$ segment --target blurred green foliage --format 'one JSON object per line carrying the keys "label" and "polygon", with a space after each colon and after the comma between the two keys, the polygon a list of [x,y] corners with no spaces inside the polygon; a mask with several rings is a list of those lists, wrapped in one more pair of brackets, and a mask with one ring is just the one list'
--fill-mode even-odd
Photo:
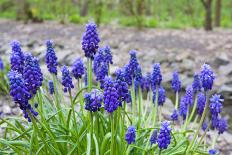
{"label": "blurred green foliage", "polygon": [[[9,0],[0,0],[0,17],[13,19],[38,21],[47,20],[58,20],[62,23],[69,22],[80,24],[85,23],[90,19],[94,19],[99,24],[108,24],[115,23],[124,26],[150,27],[169,28],[183,28],[194,27],[196,28],[203,27],[205,16],[204,8],[200,0],[17,0],[13,1]],[[221,0],[222,4],[221,9],[221,27],[226,27],[224,28],[232,27],[232,0]],[[215,13],[215,0],[213,0],[212,9],[212,16],[214,19]],[[19,17],[21,16],[27,16],[25,17]]]}

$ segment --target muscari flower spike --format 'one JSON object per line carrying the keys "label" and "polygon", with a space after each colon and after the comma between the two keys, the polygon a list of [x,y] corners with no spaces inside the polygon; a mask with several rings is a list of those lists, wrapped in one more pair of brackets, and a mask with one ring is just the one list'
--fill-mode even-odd
{"label": "muscari flower spike", "polygon": [[74,86],[72,82],[72,77],[70,75],[68,68],[65,66],[64,66],[61,71],[62,71],[62,84],[64,87],[64,92],[71,91],[72,88],[74,88]]}
{"label": "muscari flower spike", "polygon": [[211,115],[219,116],[217,115],[221,112],[222,106],[222,102],[225,102],[223,101],[225,100],[221,99],[221,95],[217,94],[214,94],[210,99],[210,106],[209,104]]}
{"label": "muscari flower spike", "polygon": [[181,82],[179,78],[179,75],[177,71],[176,71],[174,72],[173,73],[173,77],[171,83],[172,88],[175,93],[178,92],[180,92],[181,88]]}
{"label": "muscari flower spike", "polygon": [[194,101],[193,97],[194,93],[193,95],[193,90],[192,86],[187,86],[185,96],[185,100],[186,104],[192,106],[193,104],[193,99]]}
{"label": "muscari flower spike", "polygon": [[130,74],[132,77],[133,78],[135,78],[138,66],[139,66],[139,64],[137,60],[136,51],[134,50],[132,50],[129,52],[130,56],[130,60],[128,66],[128,70]]}
{"label": "muscari flower spike", "polygon": [[30,53],[25,55],[25,64],[23,72],[23,76],[25,84],[25,85],[28,89],[29,92],[33,95],[35,95],[38,89],[42,86],[43,76],[39,63],[38,59],[35,57],[33,57]]}
{"label": "muscari flower spike", "polygon": [[115,73],[116,75],[116,80],[115,80],[116,82],[115,83],[117,91],[121,101],[119,102],[127,101],[125,102],[129,103],[131,102],[131,98],[130,93],[128,89],[128,85],[125,80],[124,76],[124,72],[123,69],[118,69],[118,71],[117,69]]}
{"label": "muscari flower spike", "polygon": [[211,125],[213,129],[217,129],[219,124],[220,119],[219,118],[217,115],[212,115],[211,118]]}
{"label": "muscari flower spike", "polygon": [[160,64],[159,63],[155,63],[153,67],[152,78],[151,77],[152,84],[152,88],[153,90],[156,89],[157,86],[160,86],[162,79],[161,71],[160,68]]}
{"label": "muscari flower spike", "polygon": [[187,105],[185,99],[185,97],[181,97],[180,102],[179,113],[181,117],[182,115],[184,121],[186,119],[187,111]]}
{"label": "muscari flower spike", "polygon": [[200,76],[201,81],[202,85],[202,87],[203,87],[205,91],[213,89],[212,88],[215,77],[214,73],[211,69],[211,68],[208,64],[204,64],[202,67],[202,70]]}
{"label": "muscari flower spike", "polygon": [[103,63],[96,71],[95,76],[96,74],[96,80],[99,81],[100,81],[100,88],[103,88],[104,86],[104,80],[107,75],[108,77],[108,65],[105,63]]}
{"label": "muscari flower spike", "polygon": [[53,42],[51,40],[47,40],[49,41],[46,41],[47,50],[46,51],[45,61],[47,65],[47,67],[50,73],[57,75],[57,68],[58,64],[57,61],[57,57],[53,47]]}
{"label": "muscari flower spike", "polygon": [[128,144],[130,144],[135,142],[136,134],[136,130],[134,126],[129,126],[125,136],[125,140],[126,140]]}
{"label": "muscari flower spike", "polygon": [[110,46],[107,45],[107,46],[100,48],[98,50],[99,55],[101,55],[103,59],[103,60],[107,65],[112,64],[113,64],[111,51]]}
{"label": "muscari flower spike", "polygon": [[202,86],[201,88],[201,82],[199,74],[195,74],[194,76],[194,80],[193,81],[192,86],[194,93],[196,93],[200,91],[201,91]]}
{"label": "muscari flower spike", "polygon": [[142,78],[141,85],[141,87],[143,91],[148,91],[146,92],[150,91],[151,87],[151,73],[147,73],[145,77],[144,75]]}
{"label": "muscari flower spike", "polygon": [[204,110],[206,102],[206,97],[201,91],[198,95],[197,102],[197,114],[201,116]]}
{"label": "muscari flower spike", "polygon": [[228,130],[228,125],[227,120],[222,118],[222,119],[219,120],[218,126],[217,131],[218,129],[218,134],[222,134],[226,131]]}
{"label": "muscari flower spike", "polygon": [[125,65],[123,69],[124,71],[124,76],[125,80],[130,87],[132,84],[132,74],[131,76],[130,71],[131,73],[130,68],[128,63],[127,65]]}
{"label": "muscari flower spike", "polygon": [[48,83],[49,92],[52,96],[54,93],[54,84],[52,80],[49,80]]}
{"label": "muscari flower spike", "polygon": [[116,110],[120,104],[119,99],[119,95],[115,85],[115,82],[113,81],[111,77],[105,77],[104,82],[104,107],[107,112],[110,113],[114,112]]}
{"label": "muscari flower spike", "polygon": [[173,121],[177,121],[178,119],[178,112],[175,108],[171,116],[171,120]]}
{"label": "muscari flower spike", "polygon": [[152,134],[150,138],[150,142],[151,146],[152,144],[156,144],[157,140],[157,137],[158,131],[155,129]]}
{"label": "muscari flower spike", "polygon": [[30,116],[28,114],[29,111],[33,116],[37,116],[38,114],[31,106],[28,101],[30,100],[32,96],[31,95],[27,87],[26,86],[24,81],[22,75],[17,72],[12,70],[8,73],[8,77],[10,82],[10,95],[11,95],[13,99],[16,104],[19,104],[19,106],[23,113],[25,118],[30,122],[31,120]]}
{"label": "muscari flower spike", "polygon": [[93,22],[89,22],[86,26],[86,31],[84,33],[82,37],[82,48],[85,53],[85,56],[88,58],[93,59],[99,47],[99,43],[100,41],[97,31],[97,27],[95,23]]}
{"label": "muscari flower spike", "polygon": [[4,64],[1,58],[0,59],[0,71],[4,70]]}
{"label": "muscari flower spike", "polygon": [[85,70],[84,64],[81,58],[77,58],[79,59],[76,59],[72,66],[72,67],[71,71],[74,77],[74,78],[78,80],[79,79],[81,79],[84,74]]}
{"label": "muscari flower spike", "polygon": [[24,56],[23,52],[22,52],[20,43],[17,41],[15,40],[11,42],[12,51],[10,59],[11,69],[12,70],[19,72],[17,73],[21,73],[23,72],[24,64],[24,58],[25,60]]}
{"label": "muscari flower spike", "polygon": [[[165,90],[161,85],[158,90],[158,104],[159,106],[163,106],[164,103],[166,99],[166,91]],[[157,92],[156,88],[153,92],[153,103],[155,103],[156,97],[156,90]]]}
{"label": "muscari flower spike", "polygon": [[137,69],[136,69],[134,82],[135,84],[135,91],[138,92],[138,88],[140,87],[141,89],[142,77],[142,71],[140,66],[138,65]]}
{"label": "muscari flower spike", "polygon": [[103,101],[103,96],[102,92],[96,89],[93,89],[90,93],[86,93],[84,96],[85,102],[85,109],[92,112],[96,112],[96,111],[100,110],[101,106],[101,102]]}
{"label": "muscari flower spike", "polygon": [[168,149],[167,148],[171,141],[171,130],[172,130],[170,126],[170,123],[167,121],[165,121],[161,123],[160,131],[158,137],[158,141],[157,139],[158,146],[160,150],[164,149]]}
{"label": "muscari flower spike", "polygon": [[214,149],[209,149],[211,150],[208,150],[209,155],[215,155],[219,152],[218,151]]}

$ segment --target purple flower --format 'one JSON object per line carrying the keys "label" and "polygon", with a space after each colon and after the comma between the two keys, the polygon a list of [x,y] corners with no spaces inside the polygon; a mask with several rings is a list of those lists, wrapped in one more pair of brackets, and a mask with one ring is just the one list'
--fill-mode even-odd
{"label": "purple flower", "polygon": [[228,130],[228,125],[227,120],[222,118],[222,119],[219,120],[218,126],[217,130],[218,128],[218,134],[223,134],[224,132]]}
{"label": "purple flower", "polygon": [[38,89],[42,86],[43,76],[42,72],[41,71],[39,63],[37,58],[32,56],[31,54],[26,54],[25,57],[25,64],[23,72],[23,76],[25,84],[25,85],[28,89],[29,93],[30,91],[33,96],[33,94],[35,95]]}
{"label": "purple flower", "polygon": [[194,93],[196,93],[201,90],[201,85],[200,76],[197,74],[194,75],[194,79],[192,85],[192,86]]}
{"label": "purple flower", "polygon": [[186,104],[192,106],[193,104],[193,94],[194,96],[193,92],[193,88],[191,86],[187,86],[185,96],[185,100]]}
{"label": "purple flower", "polygon": [[186,119],[187,111],[187,107],[188,109],[185,99],[185,97],[181,97],[180,102],[179,113],[181,117],[182,115],[183,119],[184,121]]}
{"label": "purple flower", "polygon": [[100,81],[100,87],[103,88],[104,86],[104,80],[107,75],[108,77],[108,65],[105,63],[104,63],[98,68],[97,69],[95,74],[96,76],[96,80],[99,81]]}
{"label": "purple flower", "polygon": [[172,89],[173,89],[175,93],[178,92],[180,92],[181,88],[181,81],[180,81],[178,72],[174,71],[176,72],[173,72],[173,78],[171,82]]}
{"label": "purple flower", "polygon": [[23,52],[21,50],[21,46],[19,42],[17,41],[12,41],[11,43],[12,51],[10,59],[11,69],[12,70],[19,72],[17,73],[21,73],[23,72],[24,64],[24,58],[25,60]]}
{"label": "purple flower", "polygon": [[47,40],[49,41],[46,41],[47,50],[46,52],[45,61],[47,65],[47,67],[50,73],[57,75],[57,68],[58,64],[57,61],[57,57],[53,47],[53,42],[51,40]]}
{"label": "purple flower", "polygon": [[38,114],[31,106],[28,101],[30,100],[32,96],[31,95],[27,88],[23,79],[22,75],[18,73],[15,71],[11,71],[8,73],[8,77],[10,82],[10,95],[11,95],[13,99],[16,104],[19,104],[19,106],[23,113],[25,118],[26,118],[30,123],[31,119],[28,114],[28,112],[30,112],[35,116],[39,115]]}
{"label": "purple flower", "polygon": [[152,83],[152,89],[156,89],[156,86],[159,86],[161,84],[162,78],[160,67],[160,65],[161,64],[157,63],[155,65],[154,63],[152,77],[151,79]]}
{"label": "purple flower", "polygon": [[144,75],[142,78],[141,86],[142,90],[146,90],[148,92],[151,88],[151,73],[147,73],[145,77]]}
{"label": "purple flower", "polygon": [[205,131],[206,130],[208,126],[206,122],[204,121],[202,125],[202,130]]}
{"label": "purple flower", "polygon": [[130,68],[128,64],[126,66],[125,64],[123,71],[124,69],[124,71],[125,80],[130,87],[132,84],[132,74],[131,76],[130,71],[131,73]]}
{"label": "purple flower", "polygon": [[98,50],[99,56],[100,54],[103,59],[101,60],[104,61],[107,65],[112,64],[113,64],[111,51],[110,46],[106,46],[102,48],[99,48]]}
{"label": "purple flower", "polygon": [[160,131],[158,136],[158,140],[157,141],[159,149],[167,149],[167,148],[171,141],[171,130],[172,130],[170,126],[170,123],[166,121],[165,121],[161,123],[161,126]]}
{"label": "purple flower", "polygon": [[84,64],[81,58],[77,58],[79,59],[76,59],[72,66],[72,70],[71,70],[73,75],[75,78],[75,79],[79,80],[77,79],[81,79],[84,74],[85,70]]}
{"label": "purple flower", "polygon": [[104,86],[104,107],[107,112],[111,113],[115,111],[118,107],[120,103],[119,102],[119,95],[114,82],[111,77],[107,77],[103,80],[105,81]]}
{"label": "purple flower", "polygon": [[198,94],[197,105],[197,111],[198,115],[200,115],[201,116],[204,110],[206,102],[206,98],[204,94],[201,92]]}
{"label": "purple flower", "polygon": [[126,101],[127,103],[131,102],[131,98],[128,88],[128,84],[126,83],[123,69],[117,69],[115,75],[116,73],[116,80],[115,84],[116,83],[115,85],[118,92],[118,94],[120,98],[121,102]]}
{"label": "purple flower", "polygon": [[51,95],[54,94],[54,84],[52,80],[49,80],[48,83],[49,92]]}
{"label": "purple flower", "polygon": [[131,126],[129,126],[125,136],[125,140],[126,140],[128,144],[134,143],[135,141],[136,136],[136,132],[135,127]]}
{"label": "purple flower", "polygon": [[173,121],[177,121],[178,119],[178,112],[175,108],[171,116],[171,120]]}
{"label": "purple flower", "polygon": [[0,59],[0,71],[3,70],[4,70],[4,64],[1,58]]}
{"label": "purple flower", "polygon": [[[166,99],[166,94],[165,90],[161,85],[158,90],[158,103],[159,106],[163,106],[164,103]],[[156,92],[157,90],[154,90],[153,93],[153,103],[155,103],[156,97]]]}
{"label": "purple flower", "polygon": [[221,112],[222,106],[222,102],[225,102],[223,101],[225,100],[221,99],[221,95],[215,94],[210,98],[210,106],[209,104],[211,114],[217,116],[219,116],[217,115]]}
{"label": "purple flower", "polygon": [[95,112],[99,110],[100,110],[101,106],[101,102],[103,101],[103,96],[102,92],[96,89],[93,89],[90,93],[86,93],[84,97],[85,101],[85,109],[89,111]]}
{"label": "purple flower", "polygon": [[217,154],[218,151],[214,149],[211,149],[208,151],[209,155],[213,155]]}
{"label": "purple flower", "polygon": [[135,78],[138,66],[139,66],[136,55],[136,51],[135,50],[131,50],[130,53],[130,60],[128,66],[128,70],[132,78]]}
{"label": "purple flower", "polygon": [[86,26],[86,30],[83,35],[82,40],[82,48],[85,53],[85,56],[88,58],[93,59],[99,47],[99,45],[98,45],[100,41],[97,31],[97,27],[95,23],[91,22],[89,22]]}
{"label": "purple flower", "polygon": [[153,145],[151,144],[156,144],[157,140],[157,130],[155,129],[152,134],[150,138],[150,144]]}
{"label": "purple flower", "polygon": [[218,116],[214,115],[212,115],[211,118],[211,125],[213,129],[214,129],[218,128],[219,124],[219,120],[220,121]]}
{"label": "purple flower", "polygon": [[69,72],[68,68],[65,66],[64,66],[61,71],[62,71],[62,84],[64,87],[64,92],[71,91],[72,88],[74,88],[74,86],[72,82],[72,79]]}
{"label": "purple flower", "polygon": [[205,91],[213,89],[212,88],[213,84],[215,77],[215,76],[212,70],[211,71],[211,67],[207,64],[205,64],[202,66],[202,70],[200,76],[201,81],[202,85],[202,87],[203,87]]}
{"label": "purple flower", "polygon": [[138,65],[137,69],[136,69],[134,82],[135,84],[135,91],[138,92],[138,88],[140,87],[141,89],[142,77],[142,71],[140,66]]}

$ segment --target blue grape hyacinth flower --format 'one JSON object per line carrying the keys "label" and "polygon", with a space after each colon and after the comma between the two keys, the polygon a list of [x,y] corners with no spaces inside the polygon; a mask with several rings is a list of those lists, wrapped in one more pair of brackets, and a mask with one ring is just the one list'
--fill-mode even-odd
{"label": "blue grape hyacinth flower", "polygon": [[218,151],[214,149],[211,149],[208,151],[209,155],[215,155],[219,152]]}
{"label": "blue grape hyacinth flower", "polygon": [[54,93],[54,84],[52,80],[49,80],[48,83],[49,92],[52,96]]}
{"label": "blue grape hyacinth flower", "polygon": [[25,58],[24,57],[24,53],[22,52],[20,43],[17,41],[15,40],[11,42],[12,51],[11,54],[10,58],[11,70],[17,71],[17,72],[22,74],[24,66],[24,62]]}
{"label": "blue grape hyacinth flower", "polygon": [[125,141],[126,140],[128,144],[131,144],[135,142],[136,134],[136,130],[134,126],[129,126],[126,133],[125,137]]}
{"label": "blue grape hyacinth flower", "polygon": [[173,72],[173,77],[171,82],[171,86],[174,92],[177,93],[175,92],[180,92],[181,88],[181,81],[180,81],[178,72],[174,71],[176,72]]}
{"label": "blue grape hyacinth flower", "polygon": [[187,105],[192,106],[193,104],[194,98],[193,100],[193,95],[194,95],[192,86],[187,86],[185,96],[185,101]]}
{"label": "blue grape hyacinth flower", "polygon": [[100,41],[97,31],[97,27],[95,23],[93,22],[88,22],[90,23],[86,24],[86,30],[83,35],[82,38],[82,48],[84,52],[86,57],[92,59],[93,59],[95,54],[96,54],[99,47],[99,43]]}
{"label": "blue grape hyacinth flower", "polygon": [[46,41],[47,51],[46,49],[45,61],[47,65],[48,71],[52,74],[58,75],[57,74],[57,68],[58,64],[57,61],[57,57],[53,47],[53,42],[51,40],[47,40],[49,41]]}
{"label": "blue grape hyacinth flower", "polygon": [[222,134],[226,131],[228,130],[228,123],[226,119],[223,118],[219,120],[218,126],[217,130],[218,128],[218,134]]}
{"label": "blue grape hyacinth flower", "polygon": [[160,68],[160,64],[159,63],[155,63],[153,67],[152,77],[151,78],[152,84],[152,88],[153,90],[156,89],[157,86],[160,86],[162,80],[162,76]]}
{"label": "blue grape hyacinth flower", "polygon": [[30,53],[26,54],[25,55],[25,64],[23,72],[23,76],[25,83],[25,84],[29,91],[32,95],[35,95],[37,91],[42,85],[43,80],[43,76],[39,63],[38,59],[30,54]]}
{"label": "blue grape hyacinth flower", "polygon": [[111,59],[113,59],[111,51],[110,46],[106,45],[108,46],[100,47],[98,50],[99,57],[103,60],[100,60],[104,62],[108,65],[111,64],[113,64],[113,60]]}
{"label": "blue grape hyacinth flower", "polygon": [[174,109],[172,114],[171,115],[171,120],[173,121],[177,121],[178,119],[178,111],[175,109]]}
{"label": "blue grape hyacinth flower", "polygon": [[193,81],[192,86],[194,93],[196,93],[200,91],[201,91],[202,86],[201,85],[201,80],[199,74],[195,74],[194,76],[194,80]]}
{"label": "blue grape hyacinth flower", "polygon": [[186,105],[185,97],[181,97],[180,102],[179,113],[181,117],[182,115],[184,121],[186,118],[188,107],[187,103]]}
{"label": "blue grape hyacinth flower", "polygon": [[157,140],[157,136],[158,132],[157,129],[155,129],[152,134],[150,138],[150,142],[151,146],[152,144],[156,144]]}
{"label": "blue grape hyacinth flower", "polygon": [[197,102],[197,114],[201,116],[204,110],[206,102],[206,97],[201,91],[198,95]]}
{"label": "blue grape hyacinth flower", "polygon": [[[163,106],[164,102],[165,104],[166,96],[166,91],[165,90],[161,85],[158,90],[158,103],[159,106]],[[156,92],[157,90],[154,90],[153,93],[153,103],[155,103],[156,97]]]}
{"label": "blue grape hyacinth flower", "polygon": [[128,65],[128,69],[129,73],[130,74],[132,78],[136,78],[135,77],[137,70],[137,69],[139,65],[136,54],[136,51],[134,50],[132,50],[129,52],[130,56],[130,60]]}
{"label": "blue grape hyacinth flower", "polygon": [[165,149],[167,149],[168,146],[171,142],[171,130],[172,130],[170,126],[170,123],[167,121],[165,121],[161,123],[160,131],[158,137],[158,141],[157,139],[158,146],[160,150]]}
{"label": "blue grape hyacinth flower", "polygon": [[64,92],[71,91],[72,88],[74,88],[74,86],[72,82],[72,77],[70,75],[68,68],[65,66],[64,66],[61,71],[62,71],[62,84],[64,87]]}
{"label": "blue grape hyacinth flower", "polygon": [[74,78],[78,80],[79,79],[81,79],[84,74],[85,71],[85,67],[83,62],[81,58],[79,58],[75,60],[72,66],[72,67],[71,71],[74,77]]}
{"label": "blue grape hyacinth flower", "polygon": [[0,71],[4,70],[4,64],[1,58],[0,59]]}
{"label": "blue grape hyacinth flower", "polygon": [[202,85],[202,87],[203,87],[205,91],[210,90],[211,90],[214,82],[215,77],[214,73],[211,68],[208,64],[204,64],[202,67],[201,73],[200,76],[201,81]]}
{"label": "blue grape hyacinth flower", "polygon": [[210,106],[209,104],[211,114],[215,116],[218,116],[219,113],[221,113],[222,106],[222,102],[225,100],[221,99],[221,95],[217,94],[214,94],[210,99]]}
{"label": "blue grape hyacinth flower", "polygon": [[107,112],[110,113],[114,112],[118,107],[120,103],[119,100],[119,96],[118,92],[116,88],[115,82],[113,81],[111,77],[105,77],[104,82],[104,107]]}
{"label": "blue grape hyacinth flower", "polygon": [[146,75],[142,77],[141,87],[143,91],[148,91],[146,92],[150,91],[151,87],[151,73],[147,73]]}
{"label": "blue grape hyacinth flower", "polygon": [[96,112],[96,111],[100,110],[101,106],[101,102],[103,101],[103,96],[102,92],[96,89],[93,89],[90,93],[86,93],[84,96],[85,102],[85,109],[92,112]]}

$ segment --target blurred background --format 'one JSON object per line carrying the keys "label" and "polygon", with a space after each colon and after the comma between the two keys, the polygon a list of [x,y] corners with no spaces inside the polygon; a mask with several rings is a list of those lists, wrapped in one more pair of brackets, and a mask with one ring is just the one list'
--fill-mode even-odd
{"label": "blurred background", "polygon": [[0,17],[21,20],[26,22],[30,21],[35,22],[42,22],[45,20],[57,20],[63,23],[69,22],[74,23],[86,23],[90,18],[94,18],[97,24],[117,24],[123,26],[133,26],[141,28],[143,27],[174,28],[186,28],[191,27],[198,28],[205,27],[205,29],[210,30],[214,27],[219,27],[228,28],[232,27],[232,0],[0,0]]}
{"label": "blurred background", "polygon": [[[172,78],[172,72],[178,69],[183,87],[182,94],[185,92],[184,88],[192,83],[194,73],[199,72],[203,63],[209,63],[215,72],[216,78],[212,93],[220,93],[225,100],[223,112],[223,117],[227,117],[232,125],[232,37],[232,0],[0,0],[0,56],[4,61],[6,67],[9,62],[9,58],[11,51],[10,42],[15,39],[21,42],[23,52],[29,51],[40,59],[42,70],[46,74],[47,70],[44,59],[46,49],[45,42],[48,39],[52,39],[55,44],[55,48],[59,61],[59,66],[66,65],[70,66],[76,58],[80,57],[84,58],[84,54],[81,48],[81,44],[82,34],[85,29],[85,24],[89,21],[95,21],[99,27],[98,31],[100,36],[101,42],[99,46],[110,45],[113,56],[113,60],[114,64],[111,68],[111,74],[119,67],[124,66],[129,60],[128,52],[133,49],[137,50],[137,56],[144,75],[148,72],[152,72],[152,64],[156,62],[160,62],[162,67],[163,81],[164,86],[168,93],[167,105],[174,100],[174,94],[170,88],[170,82]],[[9,99],[6,80],[0,74],[0,111],[7,115],[18,114],[18,109]],[[219,137],[219,148],[226,154],[230,155],[232,151],[232,134],[226,133]],[[171,111],[172,107],[166,111]]]}

